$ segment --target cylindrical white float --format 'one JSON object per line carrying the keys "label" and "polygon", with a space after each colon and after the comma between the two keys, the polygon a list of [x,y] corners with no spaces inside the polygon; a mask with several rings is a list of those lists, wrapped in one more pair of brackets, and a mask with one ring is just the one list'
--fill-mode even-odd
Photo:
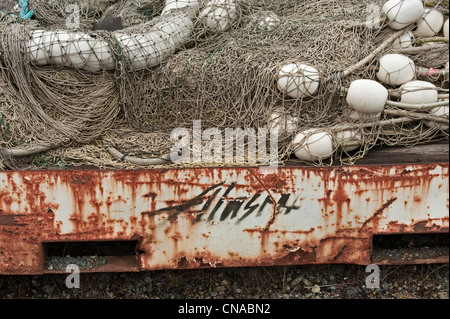
{"label": "cylindrical white float", "polygon": [[418,104],[416,105],[434,103],[438,101],[438,94],[436,86],[432,83],[424,81],[416,80],[418,81],[411,81],[404,84],[401,88],[401,97],[400,102],[407,104]]}
{"label": "cylindrical white float", "polygon": [[237,19],[238,17],[238,13],[237,6],[234,0],[210,0],[200,12],[198,17],[200,22],[204,25],[207,30],[212,33],[222,32],[228,30]]}
{"label": "cylindrical white float", "polygon": [[112,54],[109,49],[107,43],[102,40],[90,37],[89,35],[83,33],[63,31],[50,31],[36,30],[32,32],[30,39],[27,42],[28,53],[32,64],[41,66],[51,64],[88,70],[91,71],[99,71],[103,65],[109,68],[114,68],[114,62]]}
{"label": "cylindrical white float", "polygon": [[277,80],[277,86],[279,90],[290,97],[294,98],[298,98],[309,97],[313,95],[317,92],[319,85],[320,76],[319,75],[319,71],[314,67],[299,63],[291,63],[293,64],[288,64],[282,67],[278,73]]}
{"label": "cylindrical white float", "polygon": [[308,161],[314,161],[326,159],[332,156],[334,150],[332,137],[330,133],[322,129],[309,129],[304,131],[297,134],[293,140],[294,153],[297,158],[301,160]]}
{"label": "cylindrical white float", "polygon": [[407,25],[415,22],[423,16],[424,10],[422,1],[418,0],[388,0],[382,7],[382,11],[387,17],[389,22],[393,22],[395,27],[399,26],[399,24]]}
{"label": "cylindrical white float", "polygon": [[[339,131],[335,133],[336,141],[339,145],[340,144],[351,141],[356,141],[361,142],[362,138],[361,133],[356,130],[346,130],[342,131]],[[347,152],[349,152],[357,149],[361,146],[359,145],[350,145],[346,146],[343,146],[343,149]]]}
{"label": "cylindrical white float", "polygon": [[[437,107],[430,110],[429,112],[431,115],[438,116],[449,116],[449,106],[440,106],[442,107]],[[450,129],[448,124],[433,122],[435,121],[424,121],[425,125],[431,128],[438,128],[442,130],[446,130]]]}
{"label": "cylindrical white float", "polygon": [[198,0],[166,0],[165,5],[165,6],[161,12],[161,15],[167,14],[170,11],[179,9],[189,7],[191,12],[190,16],[193,18],[195,17],[195,12],[198,6]]}
{"label": "cylindrical white float", "polygon": [[400,85],[412,80],[415,75],[415,65],[413,61],[405,55],[399,54],[387,54],[380,58],[380,67],[378,72],[376,75],[378,79],[382,82],[393,86]]}
{"label": "cylindrical white float", "polygon": [[[47,65],[52,64],[91,71],[110,70],[115,68],[115,60],[107,42],[99,38],[92,37],[85,33],[79,32],[34,30],[26,44],[31,63],[35,65]],[[123,59],[136,70],[158,65],[189,39],[193,24],[188,15],[184,14],[168,15],[166,20],[156,23],[149,32],[142,34],[128,34],[117,31],[113,36],[122,50]]]}
{"label": "cylindrical white float", "polygon": [[430,37],[434,36],[440,32],[444,23],[444,18],[443,14],[439,11],[435,9],[429,10],[431,9],[426,9],[423,18],[418,21],[416,30],[413,31],[413,34],[417,37]]}
{"label": "cylindrical white float", "polygon": [[384,86],[377,82],[372,80],[364,79],[360,79],[354,81],[350,84],[346,98],[347,103],[355,110],[362,113],[376,114],[382,112],[386,103],[388,96],[388,90]]}
{"label": "cylindrical white float", "polygon": [[415,37],[414,36],[412,32],[408,31],[403,34],[393,42],[392,47],[398,49],[406,48],[411,47]]}

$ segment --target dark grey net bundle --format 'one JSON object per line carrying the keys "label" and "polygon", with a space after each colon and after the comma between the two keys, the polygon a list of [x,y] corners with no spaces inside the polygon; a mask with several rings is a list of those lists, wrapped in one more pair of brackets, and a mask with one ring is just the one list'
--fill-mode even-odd
{"label": "dark grey net bundle", "polygon": [[[36,17],[29,21],[2,20],[0,35],[1,69],[0,104],[4,128],[8,122],[8,131],[2,142],[2,156],[10,161],[15,148],[42,147],[46,152],[26,157],[13,157],[17,167],[32,165],[37,155],[52,163],[61,161],[71,165],[91,164],[100,167],[121,167],[150,166],[154,164],[175,165],[166,159],[176,141],[171,138],[171,131],[183,127],[192,135],[193,122],[199,120],[203,129],[214,128],[224,137],[226,128],[254,129],[265,128],[268,137],[275,130],[278,134],[278,159],[280,164],[289,159],[298,146],[293,142],[297,134],[309,130],[319,130],[330,137],[333,154],[331,161],[318,158],[309,163],[322,165],[336,160],[344,164],[351,164],[366,155],[370,149],[379,144],[408,146],[448,138],[448,113],[439,109],[443,100],[448,99],[448,71],[444,70],[448,57],[448,39],[439,34],[433,37],[414,37],[409,45],[396,42],[401,33],[390,28],[381,8],[386,1],[258,1],[254,0],[116,1],[78,1],[78,12],[61,0],[29,1]],[[437,105],[421,111],[401,104],[401,86],[383,84],[389,91],[389,102],[380,114],[360,114],[346,102],[346,92],[353,81],[360,79],[376,80],[382,56],[395,53],[407,56],[414,62],[414,79],[434,83],[440,98]],[[429,7],[448,13],[448,1],[436,1]],[[227,165],[223,160],[195,165]],[[244,163],[256,163],[246,156]],[[412,30],[411,26],[405,26],[405,31]]]}

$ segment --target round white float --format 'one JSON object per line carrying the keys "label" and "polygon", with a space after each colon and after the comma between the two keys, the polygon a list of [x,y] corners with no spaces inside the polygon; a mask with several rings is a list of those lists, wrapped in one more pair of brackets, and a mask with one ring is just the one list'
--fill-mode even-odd
{"label": "round white float", "polygon": [[409,104],[419,104],[417,105],[423,104],[434,103],[438,101],[438,94],[436,86],[432,83],[424,81],[417,80],[415,81],[411,81],[404,84],[401,88],[401,98],[399,102]]}
{"label": "round white float", "polygon": [[413,61],[405,55],[399,54],[387,54],[380,58],[380,67],[378,72],[376,75],[378,79],[382,82],[393,86],[400,85],[412,80],[415,75],[415,65]]}
{"label": "round white float", "polygon": [[294,98],[298,98],[309,97],[313,95],[317,92],[319,85],[320,76],[319,75],[319,71],[314,67],[299,63],[293,63],[283,66],[280,70],[277,79],[277,86],[279,90],[290,97]]}
{"label": "round white float", "polygon": [[417,22],[417,28],[412,33],[417,37],[431,37],[435,35],[440,32],[444,23],[444,18],[443,14],[439,11],[435,9],[429,10],[431,9],[426,9],[423,18]]}
{"label": "round white float", "polygon": [[346,98],[347,103],[355,110],[362,113],[376,114],[382,112],[386,103],[388,96],[388,90],[384,86],[377,82],[372,80],[366,79],[360,79],[354,81],[350,84]]}
{"label": "round white float", "polygon": [[[449,116],[449,106],[442,106],[440,107],[434,108],[429,111],[430,114],[436,116]],[[438,128],[442,130],[447,130],[449,129],[449,125],[443,123],[439,123],[432,121],[424,121],[425,125],[431,128]]]}
{"label": "round white float", "polygon": [[[337,143],[341,144],[346,142],[349,141],[359,141],[363,140],[361,135],[358,131],[354,130],[345,130],[343,131],[337,131],[335,135]],[[352,145],[348,146],[344,146],[343,149],[347,152],[349,152],[357,149],[361,146],[359,145]]]}
{"label": "round white float", "polygon": [[388,22],[388,26],[393,29],[395,30],[399,30],[404,28],[409,25],[411,24],[409,23],[400,23],[393,21],[389,23]]}
{"label": "round white float", "polygon": [[424,12],[423,4],[421,0],[388,0],[382,7],[382,11],[387,17],[389,22],[394,22],[400,24],[409,24],[414,22],[421,18]]}
{"label": "round white float", "polygon": [[294,149],[294,153],[297,158],[301,160],[308,161],[315,161],[319,160],[326,159],[332,156],[334,150],[333,146],[333,142],[331,134],[326,131],[322,129],[308,129],[304,131],[299,133],[298,133],[292,141]]}
{"label": "round white float", "polygon": [[392,47],[398,49],[411,47],[413,42],[415,38],[412,32],[408,31],[403,34],[393,42]]}
{"label": "round white float", "polygon": [[275,110],[270,116],[269,123],[269,130],[271,134],[281,135],[294,133],[297,128],[298,119],[282,111]]}
{"label": "round white float", "polygon": [[236,5],[233,0],[212,0],[207,3],[204,8],[200,13],[198,17],[200,22],[205,26],[208,31],[213,33],[222,32],[228,30],[231,26],[234,21],[238,18],[238,13]]}
{"label": "round white float", "polygon": [[271,14],[271,15],[264,16],[260,18],[258,22],[258,26],[267,30],[272,30],[278,26],[281,22],[280,18],[275,14]]}

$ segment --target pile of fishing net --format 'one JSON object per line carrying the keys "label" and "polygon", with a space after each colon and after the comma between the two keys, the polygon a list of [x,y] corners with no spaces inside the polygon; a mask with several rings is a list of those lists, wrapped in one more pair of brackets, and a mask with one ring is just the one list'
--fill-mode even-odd
{"label": "pile of fishing net", "polygon": [[11,1],[0,6],[0,166],[15,169],[88,165],[119,168],[163,166],[234,165],[267,165],[267,151],[275,146],[277,165],[292,159],[314,165],[354,164],[377,145],[409,146],[448,139],[448,1],[392,0],[331,0],[327,1],[253,0],[137,0],[97,1],[81,0],[71,5],[61,0]]}

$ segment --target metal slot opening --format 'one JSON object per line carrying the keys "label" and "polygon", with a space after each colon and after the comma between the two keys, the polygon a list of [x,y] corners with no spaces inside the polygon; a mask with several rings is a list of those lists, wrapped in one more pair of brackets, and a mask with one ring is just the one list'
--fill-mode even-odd
{"label": "metal slot opening", "polygon": [[402,264],[425,263],[448,263],[449,259],[449,233],[420,234],[415,233],[413,234],[373,235],[373,243],[372,262],[376,264]]}
{"label": "metal slot opening", "polygon": [[65,242],[51,242],[43,243],[45,258],[45,272],[65,272],[67,265],[76,265],[81,272],[98,272],[96,271],[106,272],[139,271],[138,245],[138,241],[134,240],[132,241],[99,241]]}

